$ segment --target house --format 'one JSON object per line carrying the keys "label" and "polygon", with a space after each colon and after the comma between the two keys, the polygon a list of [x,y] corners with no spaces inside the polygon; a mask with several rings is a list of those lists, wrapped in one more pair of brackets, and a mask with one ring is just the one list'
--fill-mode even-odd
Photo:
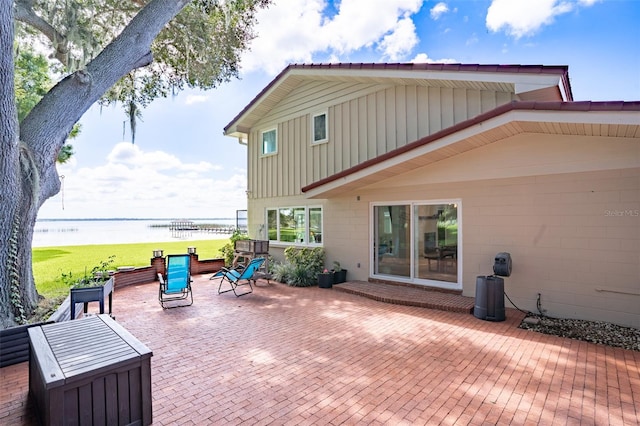
{"label": "house", "polygon": [[278,259],[286,246],[322,246],[326,249],[328,266],[336,259],[348,270],[350,280],[371,280],[437,288],[474,296],[477,276],[491,274],[496,253],[509,252],[513,260],[513,274],[505,280],[505,292],[517,307],[537,312],[538,306],[550,316],[606,321],[640,328],[640,102],[574,102],[567,66],[415,64],[329,64],[288,66],[225,127],[224,132],[247,145],[249,236],[271,241],[271,253]]}

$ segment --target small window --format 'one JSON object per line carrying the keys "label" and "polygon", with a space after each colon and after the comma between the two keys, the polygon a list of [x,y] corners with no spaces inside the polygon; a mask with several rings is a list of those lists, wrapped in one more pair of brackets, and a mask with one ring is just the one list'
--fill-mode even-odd
{"label": "small window", "polygon": [[277,129],[272,129],[267,131],[262,132],[262,155],[272,154],[277,152]]}
{"label": "small window", "polygon": [[328,128],[327,112],[323,112],[312,116],[312,139],[313,143],[318,143],[327,141],[328,137]]}

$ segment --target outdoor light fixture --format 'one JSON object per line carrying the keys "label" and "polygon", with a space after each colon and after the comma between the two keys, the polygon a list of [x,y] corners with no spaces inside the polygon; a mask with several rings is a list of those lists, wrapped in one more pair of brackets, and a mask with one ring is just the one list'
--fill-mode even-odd
{"label": "outdoor light fixture", "polygon": [[157,250],[153,250],[153,256],[154,258],[163,257],[163,250],[159,249],[155,249]]}
{"label": "outdoor light fixture", "polygon": [[190,246],[192,247],[188,247],[188,254],[196,254],[196,247]]}

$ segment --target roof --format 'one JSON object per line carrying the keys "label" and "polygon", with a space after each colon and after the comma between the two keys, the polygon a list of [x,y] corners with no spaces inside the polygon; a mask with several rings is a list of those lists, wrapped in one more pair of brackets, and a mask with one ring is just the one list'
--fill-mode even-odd
{"label": "roof", "polygon": [[443,64],[433,63],[338,63],[334,64],[293,64],[288,66],[269,83],[224,129],[224,135],[239,137],[247,133],[251,127],[294,89],[304,82],[314,80],[364,82],[370,83],[391,82],[398,84],[418,84],[426,86],[433,85],[448,87],[460,87],[477,89],[514,91],[523,100],[545,100],[572,101],[573,97],[568,74],[568,66],[518,65]]}
{"label": "roof", "polygon": [[410,161],[413,169],[520,133],[527,133],[640,138],[640,101],[628,102],[617,101],[609,102],[532,102],[514,101],[440,131],[303,187],[302,191],[309,197],[325,197],[375,182],[381,179],[406,171],[406,162]]}

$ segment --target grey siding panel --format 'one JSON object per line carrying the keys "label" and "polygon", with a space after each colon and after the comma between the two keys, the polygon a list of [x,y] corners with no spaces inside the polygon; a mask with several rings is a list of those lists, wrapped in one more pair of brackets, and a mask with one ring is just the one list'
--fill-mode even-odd
{"label": "grey siding panel", "polygon": [[467,90],[459,89],[454,89],[453,94],[453,115],[454,123],[458,123],[464,121],[469,117],[468,113]]}
{"label": "grey siding panel", "polygon": [[396,107],[395,102],[395,91],[392,89],[388,89],[385,94],[386,122],[386,147],[385,152],[391,151],[397,147],[396,130],[396,118],[395,111]]}
{"label": "grey siding panel", "polygon": [[378,140],[377,136],[377,128],[378,124],[377,121],[376,94],[369,94],[366,99],[367,108],[366,115],[367,134],[365,150],[366,154],[366,159],[376,157]]}
{"label": "grey siding panel", "polygon": [[416,140],[419,138],[418,121],[419,118],[418,113],[418,88],[415,86],[408,86],[406,89],[406,115],[407,142],[411,142]]}
{"label": "grey siding panel", "polygon": [[418,128],[418,139],[429,135],[430,124],[429,101],[428,88],[421,86],[417,88],[417,106]]}
{"label": "grey siding panel", "polygon": [[468,90],[466,94],[467,98],[466,100],[467,106],[467,111],[468,117],[473,117],[478,115],[482,113],[481,96],[481,92],[478,90]]}
{"label": "grey siding panel", "polygon": [[358,123],[358,140],[357,149],[358,153],[357,157],[357,163],[361,163],[367,159],[369,154],[367,149],[368,137],[368,128],[367,130],[368,122],[368,106],[366,97],[361,97],[358,101],[358,114],[359,118]]}
{"label": "grey siding panel", "polygon": [[450,127],[454,124],[454,108],[453,89],[449,88],[442,88],[441,91],[440,102],[441,100],[441,129],[444,129]]}
{"label": "grey siding panel", "polygon": [[395,111],[396,121],[396,144],[395,142],[396,147],[400,147],[407,144],[407,122],[406,111],[407,113],[406,104],[407,101],[406,96],[406,86],[401,86],[396,88],[396,105]]}
{"label": "grey siding panel", "polygon": [[442,125],[441,118],[442,114],[440,110],[441,103],[440,94],[440,90],[437,88],[429,88],[428,93],[429,122],[429,128],[430,134],[436,133],[442,129]]}
{"label": "grey siding panel", "polygon": [[343,164],[343,168],[347,168],[357,162],[358,154],[358,129],[359,131],[358,122],[358,100],[357,99],[349,101],[349,121],[350,133],[345,152],[345,158]]}
{"label": "grey siding panel", "polygon": [[330,140],[331,150],[331,155],[328,160],[330,160],[328,170],[329,174],[334,174],[340,169],[338,161],[339,152],[341,145],[343,124],[342,105],[338,104],[333,109],[332,117],[329,123],[329,131],[332,136]]}
{"label": "grey siding panel", "polygon": [[381,91],[376,94],[376,132],[377,130],[376,139],[376,148],[375,152],[374,157],[383,154],[386,150],[386,128],[387,126],[385,109],[386,97],[386,91]]}

